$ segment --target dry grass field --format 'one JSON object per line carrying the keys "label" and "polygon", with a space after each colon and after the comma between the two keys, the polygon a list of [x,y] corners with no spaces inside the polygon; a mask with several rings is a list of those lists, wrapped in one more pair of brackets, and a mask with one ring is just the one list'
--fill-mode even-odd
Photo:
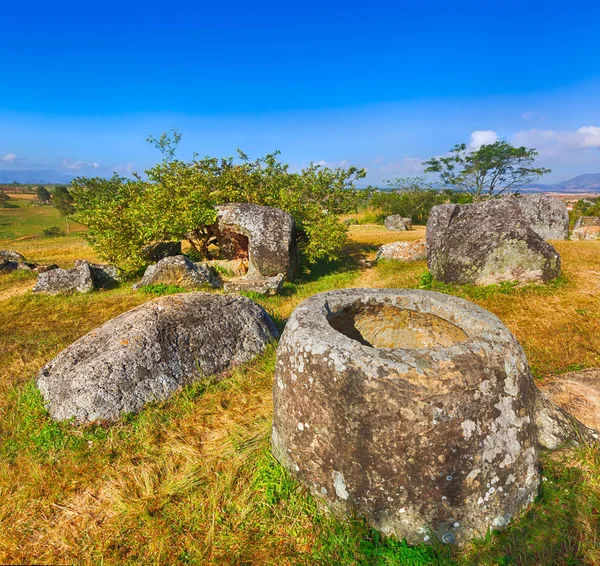
{"label": "dry grass field", "polygon": [[[114,290],[67,297],[34,296],[29,290],[35,281],[28,275],[0,275],[0,563],[23,564],[378,564],[456,564],[525,565],[600,564],[600,452],[597,448],[565,449],[543,457],[544,480],[539,498],[526,515],[501,534],[482,533],[482,538],[461,551],[444,547],[410,547],[398,541],[382,539],[357,518],[343,523],[333,518],[292,481],[269,453],[274,348],[248,366],[236,369],[227,379],[187,387],[167,402],[153,404],[116,424],[79,427],[54,423],[48,418],[34,384],[35,373],[59,351],[96,326],[154,296],[133,291],[125,284]],[[388,262],[367,268],[361,260],[373,258],[379,244],[424,236],[424,227],[407,233],[390,233],[380,226],[351,226],[345,258],[334,265],[318,266],[301,281],[286,285],[282,295],[270,298],[255,297],[281,326],[298,303],[314,293],[340,287],[420,287],[464,296],[496,314],[521,341],[537,380],[576,369],[600,366],[600,242],[562,242],[555,244],[563,257],[564,277],[549,286],[458,288],[438,284],[427,278],[425,262],[406,264]],[[97,259],[79,235],[53,239],[21,239],[15,234],[0,242],[0,249],[15,249],[33,261],[70,266],[75,259]]]}

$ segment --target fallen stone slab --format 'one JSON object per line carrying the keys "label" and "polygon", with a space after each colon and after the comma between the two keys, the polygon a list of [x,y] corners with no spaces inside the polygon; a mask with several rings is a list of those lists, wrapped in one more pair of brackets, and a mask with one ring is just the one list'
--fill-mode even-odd
{"label": "fallen stone slab", "polygon": [[59,268],[54,269],[40,273],[32,292],[54,295],[64,293],[83,293],[88,292],[94,289],[94,282],[91,268],[88,262],[84,261],[80,261],[77,266],[72,269],[67,270]]}
{"label": "fallen stone slab", "polygon": [[264,351],[268,344],[278,336],[276,328],[264,309],[246,297],[195,292],[162,297],[146,303],[107,322],[84,336],[64,350],[37,374],[37,383],[52,418],[56,420],[72,419],[77,423],[96,421],[114,421],[125,414],[138,412],[148,402],[165,400],[183,386],[218,375],[250,360]]}
{"label": "fallen stone slab", "polygon": [[411,242],[399,241],[383,245],[379,249],[376,257],[376,261],[383,260],[389,260],[407,262],[418,261],[427,259],[426,243],[424,239]]}
{"label": "fallen stone slab", "polygon": [[453,204],[433,206],[427,223],[426,238],[429,269],[434,278],[446,283],[486,285],[507,281],[523,283],[545,283],[560,276],[561,264],[559,253],[532,229],[530,224],[524,217],[514,199],[499,199],[480,203],[464,205]]}
{"label": "fallen stone slab", "polygon": [[217,220],[213,230],[216,236],[222,257],[228,259],[248,259],[248,276],[256,276],[271,277],[283,273],[287,280],[293,280],[299,272],[295,221],[290,214],[280,209],[244,203],[232,203],[217,206]]}
{"label": "fallen stone slab", "polygon": [[384,222],[385,226],[388,230],[399,231],[405,231],[412,230],[412,219],[410,218],[403,217],[400,215],[393,215],[386,217]]}
{"label": "fallen stone slab", "polygon": [[266,295],[275,295],[280,293],[283,284],[284,278],[283,274],[271,277],[266,277],[248,276],[225,281],[223,287],[226,292],[254,292]]}
{"label": "fallen stone slab", "polygon": [[378,531],[417,544],[437,538],[443,542],[462,544],[493,529],[501,529],[518,517],[536,497],[539,484],[538,454],[541,447],[556,447],[555,440],[569,441],[593,438],[593,432],[543,398],[534,384],[524,352],[515,338],[496,316],[463,299],[435,292],[400,289],[346,289],[316,294],[300,304],[289,318],[278,348],[273,394],[274,410],[272,437],[273,454],[292,474],[340,516],[362,515]]}
{"label": "fallen stone slab", "polygon": [[195,290],[206,288],[216,288],[220,287],[218,280],[211,272],[209,268],[203,264],[195,264],[183,255],[166,257],[157,263],[148,267],[139,283],[132,286],[134,290],[138,289],[143,286],[163,284],[168,285],[176,285],[184,289]]}
{"label": "fallen stone slab", "polygon": [[544,240],[567,240],[569,231],[569,215],[565,203],[559,199],[546,195],[524,195],[516,197],[506,197],[513,199],[519,207],[524,217],[530,224],[532,229]]}

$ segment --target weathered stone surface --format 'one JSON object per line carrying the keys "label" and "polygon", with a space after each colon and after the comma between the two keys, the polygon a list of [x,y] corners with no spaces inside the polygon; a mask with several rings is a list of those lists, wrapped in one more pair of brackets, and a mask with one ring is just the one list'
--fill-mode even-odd
{"label": "weathered stone surface", "polygon": [[50,294],[70,293],[77,292],[82,293],[91,291],[94,287],[94,282],[91,268],[88,262],[84,261],[80,261],[77,266],[72,269],[66,270],[59,268],[54,269],[40,273],[32,292]]}
{"label": "weathered stone surface", "polygon": [[165,258],[147,268],[142,279],[132,287],[136,289],[143,286],[163,284],[168,285],[176,285],[182,288],[192,290],[206,288],[218,288],[219,285],[217,280],[206,266],[202,264],[195,264],[184,256],[174,256]]}
{"label": "weathered stone surface", "polygon": [[100,420],[114,420],[126,413],[136,413],[147,402],[166,399],[182,386],[226,371],[237,365],[247,362],[262,352],[270,341],[277,337],[277,331],[266,312],[257,304],[245,297],[204,293],[190,293],[162,297],[144,304],[113,319],[84,336],[63,351],[38,373],[37,383],[52,417],[57,420],[72,419],[79,423]]}
{"label": "weathered stone surface", "polygon": [[177,256],[182,254],[182,245],[180,241],[176,241],[172,242],[161,242],[145,246],[142,250],[142,257],[148,261],[157,262],[166,257]]}
{"label": "weathered stone surface", "polygon": [[586,225],[588,226],[582,226],[573,230],[572,235],[572,240],[600,240],[600,226]]}
{"label": "weathered stone surface", "polygon": [[419,240],[411,242],[398,241],[383,245],[379,249],[376,257],[376,261],[382,260],[390,260],[407,262],[424,260],[427,259],[426,243],[425,240]]}
{"label": "weathered stone surface", "polygon": [[538,446],[535,413],[537,394],[522,347],[494,315],[465,300],[427,291],[392,289],[348,289],[317,294],[300,304],[289,319],[278,348],[274,390],[273,453],[292,473],[339,514],[358,512],[377,530],[417,544],[435,536],[446,542],[462,543],[508,524],[530,504],[538,491]]}
{"label": "weathered stone surface", "polygon": [[481,203],[464,205],[452,204],[432,207],[427,225],[426,238],[429,270],[436,279],[448,283],[485,285],[507,281],[526,283],[551,281],[560,274],[560,256],[552,246],[536,234],[522,214],[514,199],[500,199]]}
{"label": "weathered stone surface", "polygon": [[582,423],[591,429],[600,430],[600,367],[585,370],[567,373],[547,378],[536,384],[551,402],[576,418]]}
{"label": "weathered stone surface", "polygon": [[234,292],[249,291],[269,295],[275,295],[280,292],[283,284],[284,278],[283,273],[272,277],[266,277],[248,276],[229,280],[224,282],[224,290],[227,292]]}
{"label": "weathered stone surface", "polygon": [[400,215],[393,215],[386,217],[384,222],[385,226],[388,230],[403,231],[412,230],[412,219],[403,217]]}
{"label": "weathered stone surface", "polygon": [[85,262],[84,260],[78,260],[74,263],[76,268],[82,263],[88,263],[89,266],[92,273],[95,288],[111,289],[117,286],[121,280],[119,274],[118,269],[114,266],[106,264],[101,264]]}
{"label": "weathered stone surface", "polygon": [[525,195],[517,197],[507,197],[513,198],[518,205],[524,217],[530,224],[533,230],[544,240],[567,240],[569,231],[569,215],[565,203],[559,199],[546,195],[535,194],[537,195]]}
{"label": "weathered stone surface", "polygon": [[248,260],[234,259],[232,260],[211,260],[204,262],[208,267],[214,269],[218,272],[224,272],[228,275],[236,277],[240,277],[246,275],[248,271]]}
{"label": "weathered stone surface", "polygon": [[24,256],[17,252],[9,250],[0,250],[0,262],[4,260],[5,261],[20,262],[25,262],[26,260]]}
{"label": "weathered stone surface", "polygon": [[594,216],[582,216],[576,219],[574,226],[574,230],[585,227],[590,226],[600,226],[600,217]]}
{"label": "weathered stone surface", "polygon": [[217,220],[214,230],[216,234],[222,256],[228,259],[239,259],[245,252],[249,263],[248,276],[260,276],[271,277],[283,273],[287,280],[292,280],[298,275],[298,256],[296,244],[296,229],[293,217],[283,210],[251,204],[238,203],[217,206]]}

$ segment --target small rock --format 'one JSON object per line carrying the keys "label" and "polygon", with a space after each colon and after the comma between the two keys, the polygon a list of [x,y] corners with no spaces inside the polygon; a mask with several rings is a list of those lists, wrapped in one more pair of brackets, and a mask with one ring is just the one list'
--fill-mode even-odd
{"label": "small rock", "polygon": [[281,290],[284,279],[283,273],[272,277],[248,276],[227,281],[224,284],[224,290],[227,292],[234,292],[249,291],[267,295],[277,295]]}
{"label": "small rock", "polygon": [[203,264],[195,264],[184,256],[179,256],[167,257],[152,265],[147,268],[141,281],[133,286],[134,290],[144,286],[161,284],[170,285],[176,285],[184,289],[193,290],[205,288],[218,288],[219,284],[207,266]]}
{"label": "small rock", "polygon": [[77,260],[75,263],[75,267],[82,263],[86,263],[90,266],[95,288],[111,289],[119,285],[120,279],[118,269],[114,266],[106,264],[101,264],[85,262],[84,260]]}
{"label": "small rock", "polygon": [[91,291],[94,287],[94,282],[91,268],[88,262],[84,261],[80,261],[77,266],[69,270],[58,268],[43,272],[39,274],[37,282],[33,289],[33,292],[49,294],[53,295],[63,293],[71,293],[75,292],[82,293]]}
{"label": "small rock", "polygon": [[588,225],[584,225],[573,230],[571,238],[573,240],[600,240],[600,226]]}
{"label": "small rock", "polygon": [[385,226],[388,230],[399,231],[405,231],[412,230],[412,219],[403,217],[400,215],[392,215],[385,218]]}
{"label": "small rock", "polygon": [[407,262],[418,261],[427,259],[426,244],[424,239],[411,242],[400,241],[387,244],[380,247],[376,257],[376,261],[383,259]]}
{"label": "small rock", "polygon": [[24,256],[17,252],[9,250],[0,250],[0,261],[4,260],[6,261],[21,262],[25,262],[26,260]]}

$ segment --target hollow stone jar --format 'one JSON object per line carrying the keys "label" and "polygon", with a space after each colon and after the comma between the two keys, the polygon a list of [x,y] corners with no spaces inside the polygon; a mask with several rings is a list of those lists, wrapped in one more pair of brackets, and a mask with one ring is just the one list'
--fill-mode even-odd
{"label": "hollow stone jar", "polygon": [[274,393],[273,452],[283,465],[338,514],[358,512],[376,529],[416,544],[437,537],[446,543],[460,543],[506,525],[534,500],[539,483],[534,412],[535,389],[522,347],[497,317],[467,301],[434,292],[398,289],[349,289],[320,293],[300,303],[288,322],[278,348]]}

